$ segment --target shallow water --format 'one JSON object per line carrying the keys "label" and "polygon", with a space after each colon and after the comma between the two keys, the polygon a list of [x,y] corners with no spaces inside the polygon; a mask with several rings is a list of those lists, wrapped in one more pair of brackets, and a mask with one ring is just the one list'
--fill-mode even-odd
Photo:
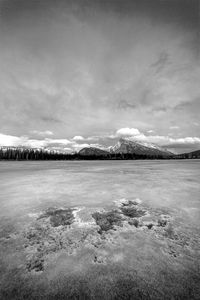
{"label": "shallow water", "polygon": [[[200,299],[198,284],[200,277],[200,255],[199,250],[200,232],[200,160],[160,160],[154,161],[62,161],[26,162],[0,162],[0,213],[1,281],[2,299],[69,299],[121,299],[129,299],[133,297],[137,299]],[[27,270],[27,260],[36,253],[35,241],[27,245],[26,233],[33,227],[38,225],[37,216],[50,207],[65,208],[79,208],[80,212],[77,222],[70,228],[54,231],[47,234],[65,235],[65,239],[71,239],[73,246],[61,248],[43,253],[44,269],[40,272],[31,271]],[[162,229],[155,226],[150,231],[143,225],[138,229],[133,226],[128,225],[128,219],[124,221],[123,226],[108,231],[101,237],[97,231],[91,213],[97,210],[113,210],[121,199],[131,200],[140,199],[142,208],[146,210],[147,214],[142,224],[149,220],[156,223],[162,214],[170,218],[167,227]],[[81,231],[87,238],[78,237]],[[37,243],[43,243],[42,238]],[[48,225],[39,223],[43,227]],[[87,226],[93,223],[92,228]],[[66,287],[66,279],[69,283]]]}

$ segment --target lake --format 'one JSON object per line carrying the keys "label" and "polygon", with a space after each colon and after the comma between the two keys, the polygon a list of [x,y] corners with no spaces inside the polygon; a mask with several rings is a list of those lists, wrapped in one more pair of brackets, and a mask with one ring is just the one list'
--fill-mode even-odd
{"label": "lake", "polygon": [[200,299],[200,194],[200,160],[138,160],[136,161],[31,161],[1,161],[0,166],[0,273],[0,299],[6,299],[196,299]]}

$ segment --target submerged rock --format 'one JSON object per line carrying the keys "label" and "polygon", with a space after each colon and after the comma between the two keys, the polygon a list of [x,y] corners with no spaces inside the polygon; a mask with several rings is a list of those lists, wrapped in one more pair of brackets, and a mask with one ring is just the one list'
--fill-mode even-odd
{"label": "submerged rock", "polygon": [[50,222],[53,227],[57,227],[63,225],[61,226],[71,225],[75,219],[73,213],[73,209],[70,208],[64,209],[48,208],[45,213],[41,215],[38,219],[46,218],[50,218]]}
{"label": "submerged rock", "polygon": [[138,218],[144,216],[146,213],[146,211],[142,209],[138,208],[138,205],[142,202],[138,199],[132,200],[125,199],[121,199],[118,204],[117,204],[122,214],[127,217],[132,218]]}
{"label": "submerged rock", "polygon": [[166,227],[170,220],[170,216],[166,214],[161,214],[158,219],[158,223],[157,226],[160,227]]}
{"label": "submerged rock", "polygon": [[174,229],[170,223],[165,229],[163,235],[168,238],[172,240],[178,240],[178,236],[174,230]]}
{"label": "submerged rock", "polygon": [[148,229],[152,229],[153,226],[155,226],[151,223],[150,223],[146,225]]}
{"label": "submerged rock", "polygon": [[124,198],[119,200],[114,201],[115,205],[120,208],[126,206],[131,206],[135,205],[136,206],[140,204],[141,202],[142,201],[138,198],[137,198],[133,200],[129,200],[129,199]]}
{"label": "submerged rock", "polygon": [[126,207],[122,207],[121,210],[124,215],[132,218],[138,218],[144,216],[146,212],[143,210],[133,206],[124,206]]}
{"label": "submerged rock", "polygon": [[75,218],[73,213],[75,209],[67,208],[66,209],[60,208],[49,208],[37,218],[35,222],[31,224],[31,226],[25,230],[24,235],[26,242],[24,245],[27,253],[27,262],[26,267],[28,271],[33,271],[38,272],[44,270],[44,262],[47,256],[51,253],[55,253],[63,249],[65,249],[70,252],[75,245],[75,241],[71,241],[71,240],[67,233],[69,230],[69,226],[74,222]]}
{"label": "submerged rock", "polygon": [[128,224],[131,225],[135,226],[137,229],[139,225],[139,221],[136,219],[132,219],[128,221]]}
{"label": "submerged rock", "polygon": [[95,219],[97,226],[98,224],[100,228],[99,233],[102,234],[102,232],[105,232],[111,229],[115,229],[114,228],[115,225],[120,226],[122,226],[122,217],[120,214],[117,210],[112,210],[114,211],[102,212],[96,212],[92,214],[92,217]]}
{"label": "submerged rock", "polygon": [[44,270],[44,257],[43,259],[40,255],[36,255],[30,258],[29,259],[26,265],[27,269],[30,273],[30,271],[40,272]]}
{"label": "submerged rock", "polygon": [[135,205],[136,207],[139,203],[138,200],[123,200],[125,201],[121,201],[121,205],[122,207],[126,206],[130,206],[128,207]]}
{"label": "submerged rock", "polygon": [[[143,230],[159,237],[164,237],[172,240],[176,240],[176,235],[170,226],[170,216],[162,214],[156,216],[147,214],[147,210],[137,201],[125,200],[115,209],[104,211],[96,211],[93,209],[87,210],[86,216],[83,209],[73,208],[49,208],[36,219],[24,232],[25,243],[24,248],[27,254],[26,259],[26,268],[29,272],[33,271],[38,272],[44,271],[47,265],[48,258],[56,253],[63,251],[69,255],[75,254],[79,248],[86,247],[90,249],[96,249],[101,248],[103,244],[110,243],[114,244],[113,235],[117,239],[123,229],[118,227],[124,227],[124,230]],[[94,259],[94,263],[104,263],[102,256],[97,255]],[[126,227],[127,223],[136,228]],[[116,235],[110,230],[117,230]]]}
{"label": "submerged rock", "polygon": [[106,261],[106,258],[102,256],[99,256],[95,255],[94,258],[94,263],[102,264],[103,262],[105,265]]}
{"label": "submerged rock", "polygon": [[159,219],[158,222],[158,226],[163,227],[165,227],[167,224],[167,220],[163,219]]}

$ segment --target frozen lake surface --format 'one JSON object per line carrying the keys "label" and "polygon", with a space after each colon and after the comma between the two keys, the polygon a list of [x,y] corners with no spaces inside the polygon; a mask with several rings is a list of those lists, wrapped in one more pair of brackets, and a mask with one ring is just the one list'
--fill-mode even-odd
{"label": "frozen lake surface", "polygon": [[172,160],[146,161],[80,161],[0,162],[0,257],[1,299],[134,299],[200,299],[200,274],[200,160]]}

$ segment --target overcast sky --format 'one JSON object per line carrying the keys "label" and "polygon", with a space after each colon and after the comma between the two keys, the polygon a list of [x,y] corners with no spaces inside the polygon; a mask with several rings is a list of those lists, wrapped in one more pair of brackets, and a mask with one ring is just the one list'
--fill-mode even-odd
{"label": "overcast sky", "polygon": [[182,152],[200,148],[200,36],[199,32],[200,20],[199,0],[65,0],[0,0],[0,146],[21,145],[36,147],[51,147],[55,149],[76,150],[87,145],[105,146],[112,145],[122,136],[142,141],[157,143],[177,152]]}

